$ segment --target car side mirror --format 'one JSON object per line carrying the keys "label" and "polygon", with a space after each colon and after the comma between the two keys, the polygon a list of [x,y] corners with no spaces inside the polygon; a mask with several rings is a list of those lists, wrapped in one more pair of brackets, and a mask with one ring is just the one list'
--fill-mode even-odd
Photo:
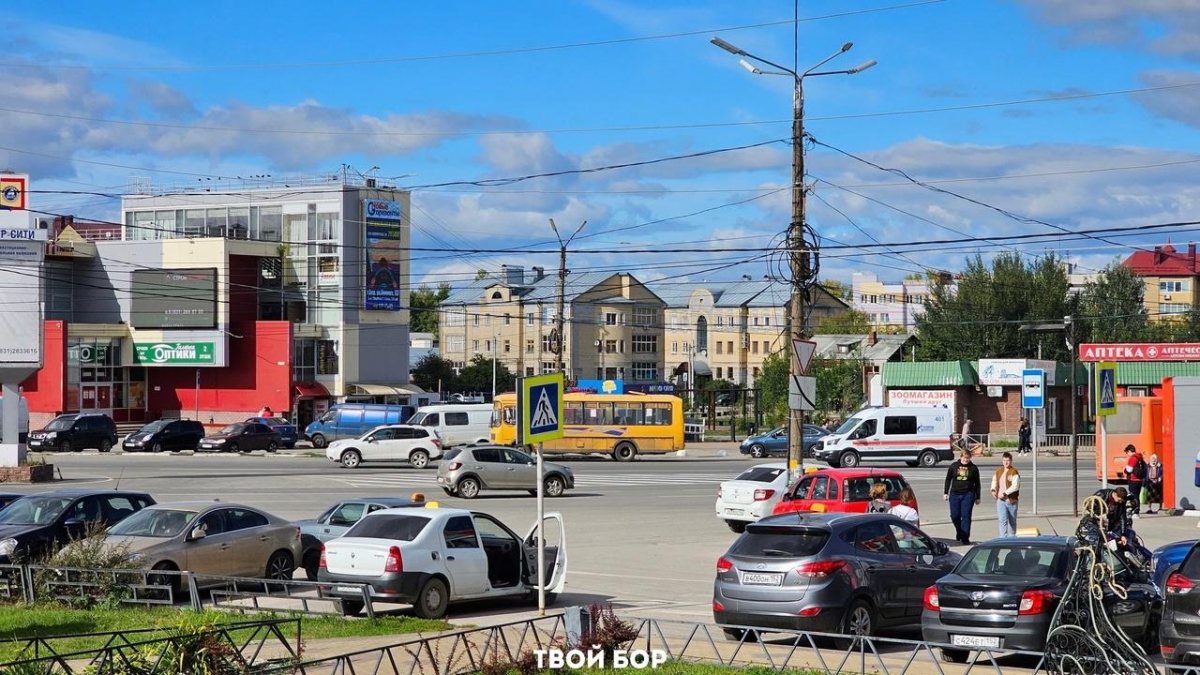
{"label": "car side mirror", "polygon": [[187,541],[194,541],[202,539],[206,537],[206,531],[202,528],[197,527],[192,530],[187,537]]}
{"label": "car side mirror", "polygon": [[85,528],[86,523],[84,519],[80,518],[73,518],[66,520],[64,524],[66,528],[73,530],[81,530]]}
{"label": "car side mirror", "polygon": [[949,546],[943,542],[935,541],[933,547],[936,556],[942,556],[948,554],[950,550]]}

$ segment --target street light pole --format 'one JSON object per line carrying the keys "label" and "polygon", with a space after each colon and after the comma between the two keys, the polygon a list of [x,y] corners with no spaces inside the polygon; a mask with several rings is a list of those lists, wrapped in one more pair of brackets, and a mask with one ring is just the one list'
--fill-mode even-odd
{"label": "street light pole", "polygon": [[[792,131],[792,210],[787,235],[791,289],[788,311],[789,334],[792,342],[803,339],[805,334],[804,317],[804,294],[811,281],[811,263],[809,246],[806,240],[806,187],[804,183],[804,172],[803,81],[805,77],[841,74],[854,75],[876,65],[876,60],[870,60],[851,69],[831,71],[816,71],[822,66],[852,48],[852,42],[845,42],[838,51],[801,73],[749,53],[715,36],[710,39],[713,45],[742,58],[740,64],[755,75],[779,75],[792,77],[794,81]],[[803,427],[805,414],[804,410],[789,410],[788,466],[794,480],[803,463]],[[802,365],[794,349],[790,349],[790,374],[793,380],[803,376]],[[761,63],[778,70],[762,70],[745,59]]]}

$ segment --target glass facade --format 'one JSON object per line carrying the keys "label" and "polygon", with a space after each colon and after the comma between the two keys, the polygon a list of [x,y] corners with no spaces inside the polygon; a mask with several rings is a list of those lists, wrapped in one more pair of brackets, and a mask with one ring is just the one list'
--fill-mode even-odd
{"label": "glass facade", "polygon": [[94,411],[108,414],[118,421],[140,421],[144,419],[146,408],[146,373],[144,367],[123,365],[121,361],[122,340],[118,338],[70,338],[67,347],[67,373],[66,412]]}
{"label": "glass facade", "polygon": [[[246,207],[226,207],[165,210],[139,210],[126,212],[126,240],[155,240],[185,237],[226,237],[240,239],[255,239],[269,241],[281,241],[283,215],[281,206],[250,206]],[[299,241],[308,239],[304,236]]]}

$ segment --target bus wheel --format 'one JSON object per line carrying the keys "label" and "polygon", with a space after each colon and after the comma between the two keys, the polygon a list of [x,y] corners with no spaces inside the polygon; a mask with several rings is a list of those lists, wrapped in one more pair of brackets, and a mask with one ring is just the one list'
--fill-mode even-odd
{"label": "bus wheel", "polygon": [[613,456],[616,461],[625,462],[632,461],[636,455],[636,449],[632,444],[626,443],[621,443],[613,450]]}

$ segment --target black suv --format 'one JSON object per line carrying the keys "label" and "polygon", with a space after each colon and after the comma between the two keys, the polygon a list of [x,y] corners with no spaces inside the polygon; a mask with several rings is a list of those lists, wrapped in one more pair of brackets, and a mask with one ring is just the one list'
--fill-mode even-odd
{"label": "black suv", "polygon": [[38,561],[51,554],[74,538],[78,538],[86,533],[89,523],[96,523],[106,528],[156,502],[149,494],[143,492],[112,490],[64,490],[27,495],[8,504],[0,513],[0,564],[9,564],[15,561]]}
{"label": "black suv", "polygon": [[169,420],[163,419],[148,424],[124,439],[122,449],[126,452],[150,451],[154,452],[188,450],[195,450],[205,434],[203,426],[200,422],[192,420]]}
{"label": "black suv", "polygon": [[56,449],[63,452],[80,451],[86,448],[95,448],[102,452],[108,452],[119,441],[116,424],[107,414],[73,413],[60,415],[44,428],[28,434],[28,448],[35,450]]}

